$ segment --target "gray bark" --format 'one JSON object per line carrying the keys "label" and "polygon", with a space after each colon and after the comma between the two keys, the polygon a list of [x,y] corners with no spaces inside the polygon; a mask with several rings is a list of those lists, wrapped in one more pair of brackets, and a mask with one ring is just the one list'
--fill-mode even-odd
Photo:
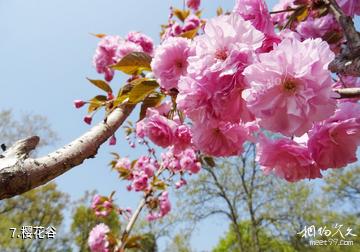
{"label": "gray bark", "polygon": [[36,148],[40,137],[34,136],[17,142],[0,156],[0,200],[21,194],[46,183],[66,172],[72,168],[78,166],[86,159],[95,157],[99,148],[107,139],[113,135],[126,119],[132,111],[135,105],[123,105],[121,108],[117,108],[112,112],[108,116],[104,121],[95,126],[82,136],[63,147],[43,157],[37,158],[29,158],[29,153]]}

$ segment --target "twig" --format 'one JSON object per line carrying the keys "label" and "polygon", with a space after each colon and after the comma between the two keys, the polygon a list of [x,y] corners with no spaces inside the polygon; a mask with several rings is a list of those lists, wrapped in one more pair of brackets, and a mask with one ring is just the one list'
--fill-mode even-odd
{"label": "twig", "polygon": [[[146,204],[146,202],[148,198],[152,193],[152,188],[150,188],[148,192],[145,193],[144,197],[139,203],[137,208],[134,213],[131,217],[128,224],[127,224],[126,228],[123,232],[120,239],[120,242],[118,251],[122,252],[123,251],[124,251],[126,245],[126,241],[131,232],[132,229],[142,210]],[[165,169],[165,167],[161,166],[155,175],[155,177],[156,177],[160,176]]]}
{"label": "twig", "polygon": [[132,216],[131,217],[128,224],[127,224],[126,228],[123,232],[121,237],[120,246],[118,251],[124,251],[125,245],[126,245],[126,241],[137,219],[146,203],[146,201],[150,194],[146,194],[145,196],[140,202],[136,210]]}
{"label": "twig", "polygon": [[268,12],[272,15],[273,14],[276,14],[281,13],[294,11],[298,9],[299,8],[290,8],[282,10]]}
{"label": "twig", "polygon": [[360,88],[344,88],[342,89],[335,89],[334,91],[340,95],[340,98],[360,98]]}

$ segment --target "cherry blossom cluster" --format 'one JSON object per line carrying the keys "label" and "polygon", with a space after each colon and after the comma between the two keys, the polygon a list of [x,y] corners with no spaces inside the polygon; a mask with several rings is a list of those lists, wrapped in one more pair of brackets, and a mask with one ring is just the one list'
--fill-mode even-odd
{"label": "cherry blossom cluster", "polygon": [[[93,60],[97,71],[110,83],[115,73],[113,66],[129,54],[140,51],[152,59],[144,72],[136,72],[129,78],[128,83],[143,78],[157,83],[160,88],[147,94],[162,98],[146,109],[137,124],[127,127],[127,139],[131,147],[135,147],[135,139],[141,145],[146,146],[148,153],[132,161],[126,157],[115,156],[112,166],[124,180],[128,181],[127,189],[142,193],[148,210],[147,219],[151,221],[165,216],[171,209],[168,188],[173,184],[177,190],[187,184],[186,177],[200,172],[202,156],[225,157],[243,154],[243,145],[246,141],[257,142],[257,160],[265,174],[273,173],[289,182],[322,177],[322,171],[332,168],[340,168],[357,161],[356,150],[360,143],[360,105],[356,99],[340,99],[334,88],[360,87],[360,79],[352,76],[332,75],[327,68],[346,42],[344,34],[325,1],[293,0],[280,0],[271,13],[263,0],[237,0],[233,10],[207,20],[201,19],[200,1],[189,0],[185,3],[188,9],[171,8],[168,23],[164,25],[160,45],[154,46],[150,38],[140,32],[130,32],[124,39],[118,36],[102,35]],[[111,198],[96,196],[92,206],[98,216],[105,216],[114,209]],[[102,226],[92,231],[90,247],[106,246],[107,229]],[[360,14],[360,2],[353,0],[337,0],[340,6],[349,17]],[[77,100],[74,105],[79,108],[88,102]],[[105,99],[107,104],[118,99],[108,95]],[[109,144],[116,144],[116,138],[112,137]],[[160,158],[155,154],[161,152]]]}
{"label": "cherry blossom cluster", "polygon": [[[202,33],[191,40],[176,37],[166,39],[155,50],[152,69],[162,89],[178,92],[176,99],[177,109],[191,121],[192,141],[195,149],[212,156],[229,156],[242,154],[244,141],[258,141],[258,158],[260,164],[267,173],[272,170],[279,176],[289,181],[297,181],[301,179],[321,177],[321,170],[343,167],[356,160],[356,149],[360,142],[359,114],[347,112],[346,107],[358,108],[359,104],[353,101],[350,106],[345,103],[350,101],[337,101],[333,88],[337,86],[356,86],[359,81],[355,78],[341,75],[338,84],[334,81],[327,67],[335,56],[329,41],[325,41],[323,35],[340,30],[338,45],[344,40],[341,30],[330,12],[320,13],[326,6],[320,1],[290,1],[282,2],[274,8],[278,11],[280,4],[283,11],[271,16],[263,0],[238,0],[232,13],[208,20]],[[262,135],[264,130],[274,133],[279,133],[284,136],[272,141]],[[330,119],[336,115],[344,113],[347,115],[340,120],[326,130]],[[305,26],[314,26],[316,31],[322,30],[320,35],[305,33]],[[290,16],[301,7],[306,11],[306,17]],[[274,26],[285,27],[292,17],[295,21],[279,33],[275,32]],[[304,142],[297,142],[296,138],[309,138]],[[341,141],[333,136],[336,127],[336,137],[341,135]],[[333,145],[328,144],[326,138],[332,141]],[[334,25],[327,21],[330,17]],[[349,127],[340,127],[343,123]]]}
{"label": "cherry blossom cluster", "polygon": [[152,56],[153,50],[153,43],[152,39],[144,34],[137,32],[129,32],[125,38],[116,35],[116,36],[105,35],[100,41],[97,47],[96,52],[93,58],[93,63],[98,73],[103,73],[105,77],[105,80],[110,81],[114,78],[114,70],[111,69],[110,66],[117,63],[123,57],[132,52],[145,52]]}

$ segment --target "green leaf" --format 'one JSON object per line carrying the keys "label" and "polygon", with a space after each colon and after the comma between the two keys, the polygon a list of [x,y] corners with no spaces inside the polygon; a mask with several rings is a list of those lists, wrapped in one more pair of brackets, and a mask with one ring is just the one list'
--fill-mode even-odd
{"label": "green leaf", "polygon": [[308,17],[309,13],[307,6],[304,6],[300,8],[295,11],[294,14],[297,20],[297,21],[301,22],[305,20]]}
{"label": "green leaf", "polygon": [[154,80],[145,78],[141,78],[133,81],[130,83],[134,86],[128,94],[129,100],[130,103],[134,103],[135,104],[142,101],[151,93],[157,88],[159,87],[159,84]]}
{"label": "green leaf", "polygon": [[157,92],[156,93],[152,93],[147,96],[144,100],[141,106],[139,121],[143,119],[144,118],[146,114],[147,108],[155,107],[158,106],[165,97],[165,95]]}
{"label": "green leaf", "polygon": [[100,107],[104,105],[104,104],[107,100],[107,97],[103,95],[99,95],[97,96],[96,96],[89,101],[88,112],[89,113],[90,113],[96,110]]}
{"label": "green leaf", "polygon": [[108,83],[102,80],[95,80],[87,78],[92,84],[99,88],[108,93],[112,93],[112,90]]}
{"label": "green leaf", "polygon": [[121,71],[127,74],[131,75],[135,75],[140,73],[143,71],[151,71],[151,62],[152,58],[147,54],[142,52],[132,52],[124,57],[116,64],[110,67],[112,68],[112,69]]}
{"label": "green leaf", "polygon": [[192,39],[197,35],[198,28],[195,28],[195,29],[187,31],[181,34],[180,36],[185,38]]}
{"label": "green leaf", "polygon": [[101,33],[99,33],[95,34],[97,33],[89,33],[92,35],[98,38],[103,38],[108,35]]}
{"label": "green leaf", "polygon": [[129,249],[132,248],[139,248],[140,246],[140,241],[142,240],[142,236],[138,235],[134,236],[132,236],[127,238],[126,241],[125,248]]}
{"label": "green leaf", "polygon": [[167,186],[166,187],[166,183],[164,181],[160,180],[156,177],[155,177],[151,184],[152,186],[158,190],[162,190],[161,191],[165,190]]}
{"label": "green leaf", "polygon": [[173,8],[173,13],[177,18],[183,22],[184,22],[186,18],[190,15],[190,11],[188,10],[182,10],[177,8]]}
{"label": "green leaf", "polygon": [[216,164],[213,158],[209,156],[204,156],[203,158],[207,165],[211,167],[215,167],[216,165]]}
{"label": "green leaf", "polygon": [[113,103],[113,107],[116,107],[126,100],[128,98],[128,94],[131,90],[133,87],[133,85],[129,83],[128,83],[119,90],[117,97],[114,101]]}
{"label": "green leaf", "polygon": [[127,169],[123,167],[117,167],[116,170],[118,171],[120,178],[127,179],[132,175],[130,170]]}

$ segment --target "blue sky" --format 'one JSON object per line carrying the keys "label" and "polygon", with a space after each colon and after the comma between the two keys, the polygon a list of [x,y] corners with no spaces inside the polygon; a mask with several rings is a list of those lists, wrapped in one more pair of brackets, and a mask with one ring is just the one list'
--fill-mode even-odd
{"label": "blue sky", "polygon": [[[85,110],[77,110],[73,108],[73,100],[80,98],[86,99],[98,94],[97,89],[90,86],[85,77],[96,79],[103,77],[98,75],[92,66],[92,59],[98,39],[88,34],[95,33],[117,34],[123,36],[132,30],[141,31],[152,37],[157,43],[161,24],[167,21],[169,5],[182,6],[182,1],[148,0],[129,1],[119,0],[78,0],[74,1],[66,0],[34,0],[30,1],[14,0],[0,0],[0,32],[2,40],[0,50],[0,67],[1,77],[0,108],[12,108],[16,113],[25,112],[33,112],[47,116],[55,131],[59,133],[61,139],[56,145],[42,150],[45,153],[63,145],[77,137],[90,128],[82,122],[82,118],[85,114]],[[140,153],[129,148],[119,134],[118,139],[118,145],[111,147],[105,145],[100,149],[96,159],[89,160],[55,180],[62,190],[68,193],[75,199],[81,197],[86,190],[96,189],[102,194],[108,194],[114,189],[118,191],[117,196],[120,205],[134,207],[137,202],[137,195],[125,192],[123,183],[118,180],[116,174],[111,172],[107,165],[111,157],[109,153],[115,151],[124,156],[134,157]],[[227,229],[228,225],[221,219],[214,219],[205,223],[196,234],[192,242],[195,248],[202,250],[208,250],[216,243],[219,236]],[[217,7],[221,5],[226,9],[232,9],[235,0],[203,0],[204,13],[207,18],[215,13]],[[112,85],[117,88],[123,85],[118,77]],[[94,121],[101,121],[101,114]],[[272,7],[275,1],[267,1]]]}

